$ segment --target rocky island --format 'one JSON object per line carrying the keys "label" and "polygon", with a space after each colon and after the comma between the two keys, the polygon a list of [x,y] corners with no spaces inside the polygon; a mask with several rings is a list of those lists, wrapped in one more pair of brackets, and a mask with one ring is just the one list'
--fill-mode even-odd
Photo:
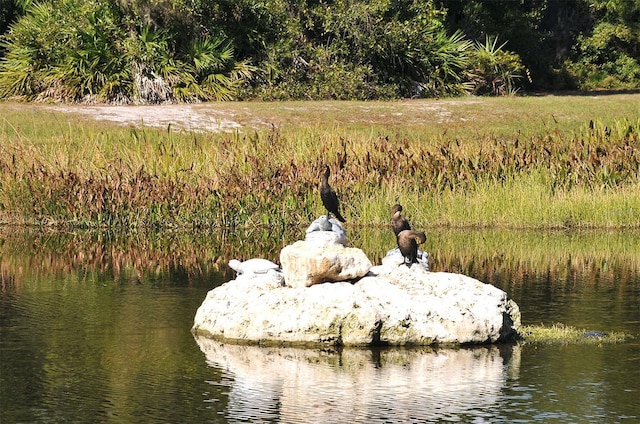
{"label": "rocky island", "polygon": [[321,217],[309,226],[305,239],[283,248],[280,254],[280,266],[263,259],[253,259],[243,262],[232,260],[229,265],[237,272],[236,278],[211,290],[197,311],[192,331],[196,336],[234,342],[268,345],[401,346],[453,345],[498,343],[514,340],[520,325],[519,307],[504,291],[465,275],[443,272],[429,272],[427,253],[420,251],[417,263],[407,265],[397,249],[392,249],[379,265],[374,266],[361,249],[346,246],[346,232],[338,220]]}

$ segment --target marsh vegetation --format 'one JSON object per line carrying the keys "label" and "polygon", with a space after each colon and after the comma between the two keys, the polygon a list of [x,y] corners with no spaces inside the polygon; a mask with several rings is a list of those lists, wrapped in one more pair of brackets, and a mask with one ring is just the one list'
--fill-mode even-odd
{"label": "marsh vegetation", "polygon": [[[339,195],[345,217],[351,226],[385,226],[390,218],[390,206],[400,201],[415,227],[610,228],[636,228],[640,226],[640,167],[638,94],[621,95],[506,98],[467,98],[443,101],[366,102],[220,103],[209,104],[211,113],[234,117],[244,126],[231,132],[202,132],[140,126],[123,127],[54,111],[41,105],[0,104],[0,210],[2,222],[79,227],[200,229],[213,227],[278,228],[309,222],[323,211],[317,189],[322,163],[333,169],[331,183]],[[245,124],[258,121],[268,125]]]}

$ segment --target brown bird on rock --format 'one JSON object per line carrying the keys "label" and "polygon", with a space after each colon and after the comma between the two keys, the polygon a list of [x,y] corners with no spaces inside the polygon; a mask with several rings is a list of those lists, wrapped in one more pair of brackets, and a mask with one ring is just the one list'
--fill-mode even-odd
{"label": "brown bird on rock", "polygon": [[409,230],[402,230],[397,236],[397,243],[400,251],[404,258],[404,263],[410,268],[413,263],[418,263],[417,257],[418,249],[418,245],[424,243],[426,240],[426,236],[424,232],[421,232]]}
{"label": "brown bird on rock", "polygon": [[328,183],[328,179],[330,175],[330,167],[327,165],[325,165],[325,170],[321,181],[320,188],[320,193],[323,204],[327,211],[327,218],[331,212],[340,222],[345,222],[345,220],[342,216],[339,211],[339,201],[336,193]]}
{"label": "brown bird on rock", "polygon": [[393,231],[396,236],[402,231],[411,229],[409,222],[403,217],[401,213],[403,209],[400,204],[395,204],[392,208],[392,219],[391,223]]}

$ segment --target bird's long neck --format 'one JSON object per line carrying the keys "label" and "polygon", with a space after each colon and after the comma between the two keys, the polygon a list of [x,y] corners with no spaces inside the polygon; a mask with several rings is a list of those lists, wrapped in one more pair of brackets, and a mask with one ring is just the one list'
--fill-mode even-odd
{"label": "bird's long neck", "polygon": [[328,187],[328,179],[330,174],[330,170],[327,168],[324,173],[321,181],[321,185],[323,188]]}

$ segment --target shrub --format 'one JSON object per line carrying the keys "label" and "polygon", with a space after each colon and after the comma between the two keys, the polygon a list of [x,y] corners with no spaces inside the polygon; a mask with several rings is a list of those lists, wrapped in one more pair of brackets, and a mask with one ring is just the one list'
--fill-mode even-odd
{"label": "shrub", "polygon": [[473,94],[487,94],[500,95],[513,94],[519,91],[521,85],[519,83],[524,75],[529,75],[527,70],[522,63],[518,55],[509,51],[503,50],[506,42],[498,46],[498,37],[493,37],[487,36],[484,43],[477,42],[471,55],[469,68],[468,77],[472,85],[472,90]]}
{"label": "shrub", "polygon": [[640,58],[637,54],[640,50],[640,4],[637,0],[629,1],[622,1],[594,0],[589,3],[589,9],[593,23],[591,29],[582,33],[577,39],[572,54],[571,60],[566,63],[567,70],[576,78],[580,89],[602,88],[640,88]]}
{"label": "shrub", "polygon": [[292,5],[288,11],[286,23],[282,22],[282,37],[265,44],[264,52],[257,64],[261,71],[253,86],[248,89],[246,95],[266,98],[361,99],[400,97],[423,97],[435,95],[457,94],[465,91],[463,73],[467,63],[467,56],[471,43],[458,31],[449,36],[440,22],[441,12],[430,2],[392,2],[385,0],[369,2],[352,0],[343,2]]}
{"label": "shrub", "polygon": [[3,38],[2,47],[8,52],[0,62],[0,97],[21,97],[30,100],[46,100],[80,102],[155,103],[169,101],[219,100],[232,97],[252,71],[247,62],[235,62],[232,47],[220,37],[203,36],[183,45],[174,43],[170,35],[145,25],[134,15],[126,15],[117,3],[77,0],[65,0],[57,2],[47,1],[35,3],[27,7],[27,13],[12,26],[12,30]]}
{"label": "shrub", "polygon": [[116,48],[114,41],[123,37],[123,33],[115,23],[109,7],[95,3],[68,0],[54,4],[50,2],[37,3],[28,8],[29,13],[12,26],[12,30],[5,38],[3,46],[8,52],[0,64],[0,93],[1,97],[16,96],[25,96],[29,98],[48,98],[56,100],[78,100],[90,96],[108,98],[126,76],[122,74],[124,68],[122,56]]}

